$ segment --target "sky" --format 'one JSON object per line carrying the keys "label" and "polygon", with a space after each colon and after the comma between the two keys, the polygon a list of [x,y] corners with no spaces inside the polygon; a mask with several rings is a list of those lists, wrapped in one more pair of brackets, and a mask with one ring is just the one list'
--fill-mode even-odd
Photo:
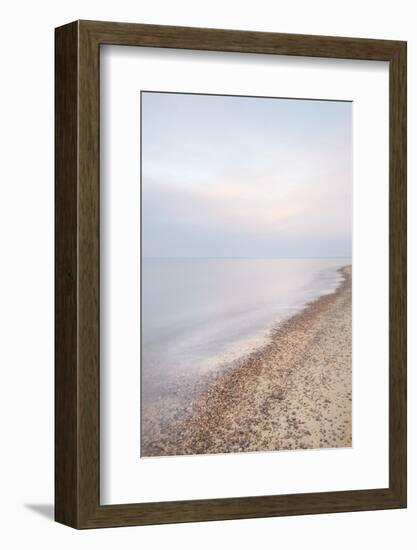
{"label": "sky", "polygon": [[141,92],[142,244],[142,257],[237,257],[260,258],[323,257],[351,257],[352,231],[352,103],[348,102]]}

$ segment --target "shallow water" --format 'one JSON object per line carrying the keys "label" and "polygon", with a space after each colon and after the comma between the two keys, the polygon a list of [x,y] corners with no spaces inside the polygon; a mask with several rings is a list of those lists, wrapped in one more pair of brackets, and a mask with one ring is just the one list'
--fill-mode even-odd
{"label": "shallow water", "polygon": [[220,366],[248,353],[268,341],[268,335],[271,328],[300,310],[310,301],[335,290],[342,278],[337,268],[350,263],[350,259],[143,259],[142,267],[142,398],[146,400],[161,395],[186,373],[188,379]]}

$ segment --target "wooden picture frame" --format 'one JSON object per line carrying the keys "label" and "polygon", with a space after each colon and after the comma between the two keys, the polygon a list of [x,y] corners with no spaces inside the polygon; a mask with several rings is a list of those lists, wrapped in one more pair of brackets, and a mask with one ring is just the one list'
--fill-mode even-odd
{"label": "wooden picture frame", "polygon": [[[86,21],[77,21],[56,29],[56,104],[56,216],[55,449],[55,520],[75,528],[94,528],[184,522],[401,508],[406,507],[406,42],[331,37]],[[317,493],[116,505],[101,505],[99,493],[100,398],[99,309],[99,203],[100,199],[99,166],[99,66],[100,46],[106,44],[282,55],[389,61],[390,98],[389,133],[389,375],[389,488]]]}

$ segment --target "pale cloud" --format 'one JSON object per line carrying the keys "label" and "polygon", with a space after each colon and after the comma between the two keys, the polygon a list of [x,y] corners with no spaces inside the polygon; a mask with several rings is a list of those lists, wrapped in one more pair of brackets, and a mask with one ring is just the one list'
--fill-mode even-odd
{"label": "pale cloud", "polygon": [[[142,192],[143,200],[143,242],[145,255],[225,255],[223,241],[228,244],[227,253],[233,255],[234,248],[245,255],[256,256],[262,249],[264,254],[278,256],[291,250],[296,255],[311,250],[313,254],[350,255],[352,203],[351,114],[349,104],[331,104],[331,111],[339,116],[337,106],[344,111],[338,126],[329,114],[328,120],[314,119],[314,108],[320,107],[320,114],[326,113],[326,102],[303,102],[304,116],[309,115],[315,122],[303,125],[297,118],[297,106],[287,100],[269,100],[268,108],[274,115],[276,106],[288,117],[284,125],[271,125],[267,135],[257,132],[259,108],[263,114],[266,108],[260,99],[253,99],[253,103],[245,104],[245,110],[235,112],[228,120],[222,103],[222,125],[216,140],[211,133],[213,120],[207,120],[202,112],[195,123],[183,113],[165,124],[157,116],[151,129],[152,116],[144,130],[144,141],[147,127],[151,128],[149,138],[144,147]],[[246,115],[251,136],[242,135],[240,126]],[[208,116],[216,112],[216,101],[211,97]],[[291,143],[279,137],[297,134]],[[180,99],[184,106],[188,102],[183,95],[168,99]],[[247,152],[254,149],[261,152],[248,158]],[[166,94],[157,94],[166,107]],[[240,130],[233,137],[234,121]],[[286,109],[290,103],[293,115],[289,116]],[[194,95],[193,110],[199,104]],[[228,139],[220,134],[223,127]],[[186,134],[180,127],[186,125]],[[158,107],[158,97],[153,107]]]}

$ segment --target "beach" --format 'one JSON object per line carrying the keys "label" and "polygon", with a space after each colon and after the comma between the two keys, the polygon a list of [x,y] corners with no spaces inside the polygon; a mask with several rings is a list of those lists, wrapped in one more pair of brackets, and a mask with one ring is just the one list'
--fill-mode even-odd
{"label": "beach", "polygon": [[[142,408],[141,456],[157,456],[307,449],[348,447],[352,445],[351,415],[352,411],[352,332],[351,265],[340,268],[342,281],[333,293],[324,295],[313,301],[296,314],[272,328],[267,344],[215,372],[206,373],[192,391],[186,378],[178,388],[173,389],[171,396],[154,400]],[[188,393],[191,397],[188,401],[184,398]]]}

